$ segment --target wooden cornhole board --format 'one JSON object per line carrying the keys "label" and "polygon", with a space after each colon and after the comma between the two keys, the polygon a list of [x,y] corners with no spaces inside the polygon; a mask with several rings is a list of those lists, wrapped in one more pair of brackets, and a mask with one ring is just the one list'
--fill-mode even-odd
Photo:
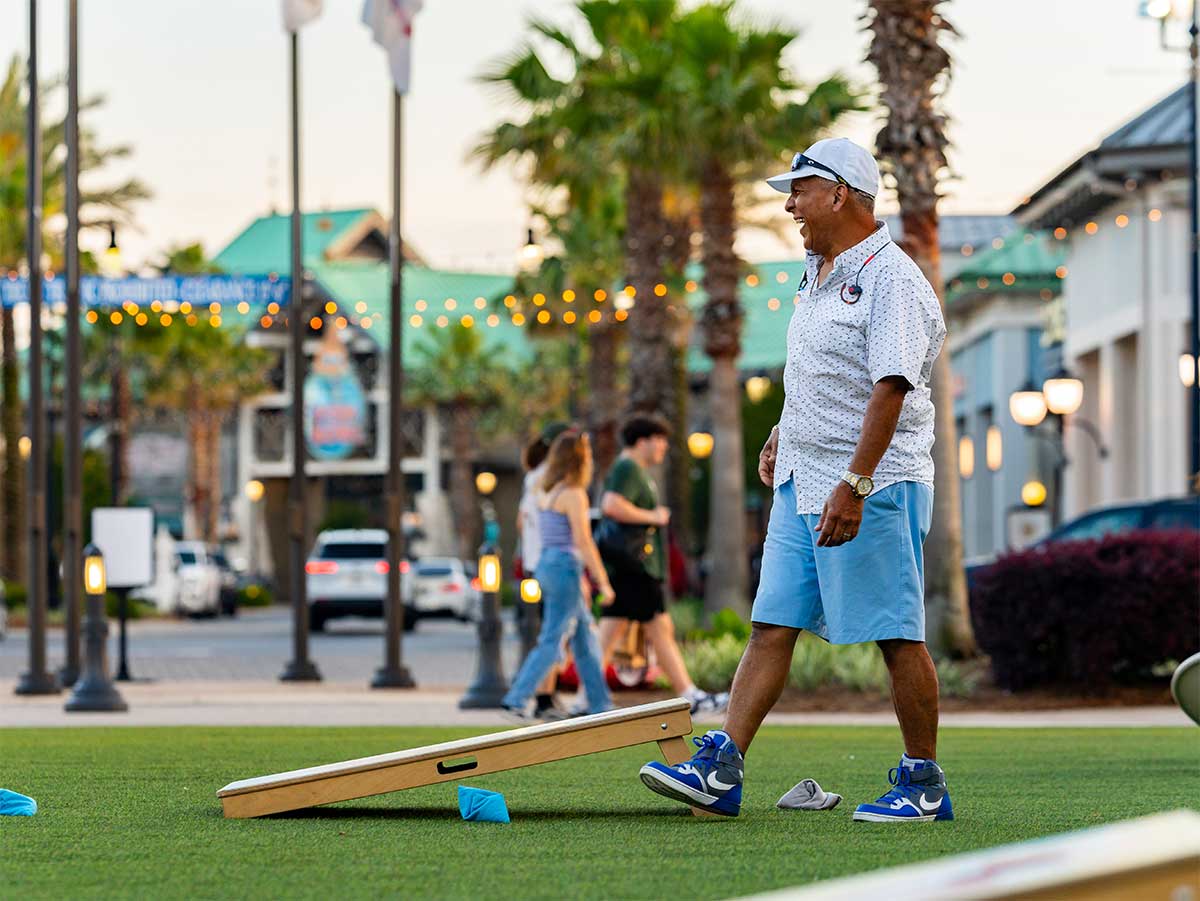
{"label": "wooden cornhole board", "polygon": [[656,741],[668,763],[677,764],[691,757],[684,737],[692,732],[689,702],[683,697],[614,711],[353,760],[232,782],[218,792],[226,818],[245,818],[300,809],[534,765]]}
{"label": "wooden cornhole board", "polygon": [[[754,896],[765,901],[874,901],[998,901],[1002,899],[1028,899],[1032,901],[1177,901],[1200,898],[1200,814],[1190,810],[1175,811],[895,868]],[[953,824],[925,826],[896,826],[910,842],[920,843],[917,829],[955,829]]]}

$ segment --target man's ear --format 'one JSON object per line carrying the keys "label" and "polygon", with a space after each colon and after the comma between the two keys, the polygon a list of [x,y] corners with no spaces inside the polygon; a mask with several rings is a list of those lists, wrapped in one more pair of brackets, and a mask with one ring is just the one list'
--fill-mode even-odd
{"label": "man's ear", "polygon": [[[849,199],[849,189],[844,185],[837,182],[834,186],[832,210],[837,211],[843,207]],[[840,199],[838,195],[839,189],[843,192]]]}

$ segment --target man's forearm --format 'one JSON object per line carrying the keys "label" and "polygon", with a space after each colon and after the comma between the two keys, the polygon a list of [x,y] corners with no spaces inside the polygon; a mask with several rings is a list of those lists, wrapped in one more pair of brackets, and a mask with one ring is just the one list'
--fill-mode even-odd
{"label": "man's forearm", "polygon": [[907,382],[902,379],[886,378],[875,385],[865,413],[861,435],[849,467],[850,471],[857,475],[872,476],[893,438],[908,387]]}
{"label": "man's forearm", "polygon": [[617,522],[634,525],[655,525],[654,511],[644,509],[634,504],[622,495],[612,492],[612,496],[605,499],[603,512]]}

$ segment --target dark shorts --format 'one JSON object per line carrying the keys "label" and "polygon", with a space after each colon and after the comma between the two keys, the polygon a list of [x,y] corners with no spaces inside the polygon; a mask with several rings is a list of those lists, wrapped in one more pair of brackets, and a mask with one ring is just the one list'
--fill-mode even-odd
{"label": "dark shorts", "polygon": [[642,571],[636,571],[610,571],[610,580],[614,589],[615,601],[611,606],[600,608],[600,617],[629,619],[640,622],[647,622],[666,610],[663,584],[662,580],[654,578]]}

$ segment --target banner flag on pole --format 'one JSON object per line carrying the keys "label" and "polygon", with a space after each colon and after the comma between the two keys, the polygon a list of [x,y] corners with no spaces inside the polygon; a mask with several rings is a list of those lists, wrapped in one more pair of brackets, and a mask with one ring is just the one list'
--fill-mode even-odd
{"label": "banner flag on pole", "polygon": [[365,0],[362,18],[363,23],[371,29],[374,40],[388,52],[390,69],[396,90],[403,95],[408,92],[410,81],[412,22],[416,14],[423,7],[423,0]]}
{"label": "banner flag on pole", "polygon": [[324,0],[282,0],[282,14],[285,31],[296,32],[302,27],[317,18],[322,13]]}

